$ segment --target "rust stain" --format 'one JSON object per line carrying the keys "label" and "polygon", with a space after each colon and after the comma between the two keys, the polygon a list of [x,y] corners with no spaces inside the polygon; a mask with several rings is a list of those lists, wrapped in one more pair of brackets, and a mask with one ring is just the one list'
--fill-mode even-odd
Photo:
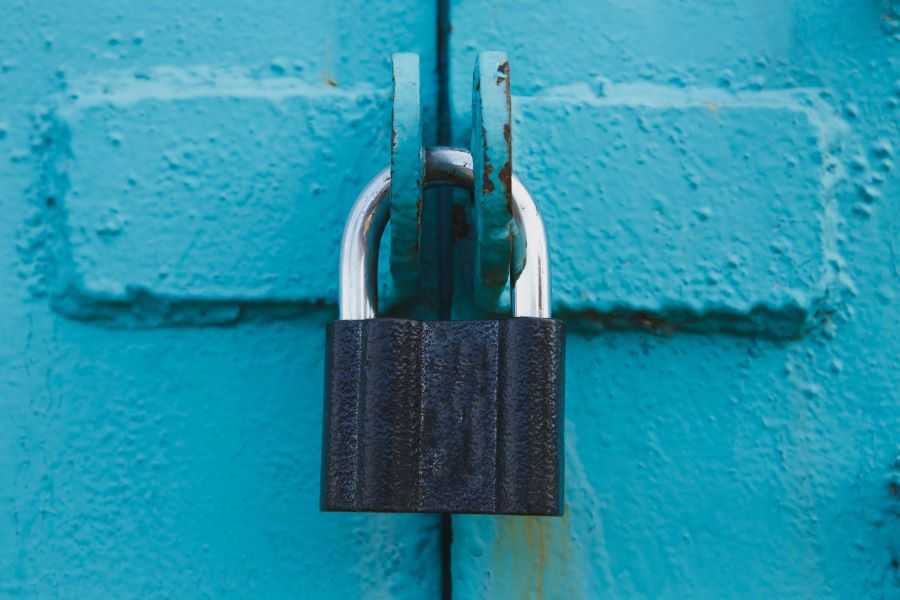
{"label": "rust stain", "polygon": [[512,190],[511,186],[512,166],[512,143],[511,120],[511,98],[509,72],[509,63],[505,62],[497,69],[503,72],[505,83],[506,115],[506,121],[503,126],[503,137],[505,142],[507,155],[507,162],[501,169],[499,173],[499,178],[505,189],[505,194],[507,197],[507,209],[510,215],[512,214]]}
{"label": "rust stain", "polygon": [[511,161],[508,160],[503,166],[499,172],[498,177],[504,188],[504,193],[507,198],[507,209],[512,215],[512,208],[511,203],[512,197],[511,180],[512,170]]}
{"label": "rust stain", "polygon": [[471,228],[466,215],[464,206],[460,204],[452,204],[452,231],[453,239],[456,240],[466,239],[470,237]]}
{"label": "rust stain", "polygon": [[670,336],[675,329],[674,325],[659,317],[650,313],[639,311],[629,317],[630,323],[637,328],[649,330],[658,333],[662,333]]}
{"label": "rust stain", "polygon": [[493,183],[490,178],[492,171],[492,167],[488,160],[486,154],[483,169],[483,194],[489,194],[494,191],[494,187]]}
{"label": "rust stain", "polygon": [[512,188],[511,184],[512,168],[511,128],[511,125],[508,121],[503,128],[503,134],[507,148],[507,161],[501,169],[498,175],[501,182],[504,187],[504,193],[506,197],[507,206],[507,210],[510,215],[513,215],[512,206]]}
{"label": "rust stain", "polygon": [[505,595],[518,598],[537,599],[545,598],[545,590],[553,597],[578,597],[578,590],[572,575],[578,567],[571,562],[571,513],[567,506],[562,519],[549,519],[541,517],[499,517],[492,562]]}
{"label": "rust stain", "polygon": [[497,70],[498,74],[496,81],[496,84],[499,86],[506,82],[508,90],[509,69],[509,65],[508,60],[498,66]]}
{"label": "rust stain", "polygon": [[[499,68],[502,69],[505,76],[505,94],[507,113],[508,119],[511,119],[511,90],[510,71],[508,62],[504,62]],[[511,145],[511,138],[507,140]]]}
{"label": "rust stain", "polygon": [[620,310],[605,312],[590,309],[582,312],[580,318],[596,323],[604,329],[619,330],[635,329],[645,331],[662,336],[670,336],[679,329],[677,324],[650,312],[644,311],[636,311]]}
{"label": "rust stain", "polygon": [[[489,138],[483,117],[481,121],[482,145],[482,185],[481,194],[483,198],[497,191],[502,192],[506,213],[506,240],[508,248],[505,256],[493,256],[480,262],[480,281],[483,287],[490,290],[498,290],[504,286],[509,276],[509,260],[512,254],[513,246],[512,231],[509,224],[513,212],[512,199],[512,142],[511,119],[511,103],[509,77],[510,67],[507,60],[496,67],[496,84],[504,86],[506,113],[503,117],[502,132],[506,152],[502,166],[497,170],[491,162],[489,151],[489,145],[494,142],[494,149],[498,151],[496,133],[502,133],[495,129],[490,132],[494,135]],[[495,218],[501,218],[493,204],[490,206],[492,218],[490,226],[502,224],[493,222]],[[498,181],[502,188],[497,190]],[[499,158],[498,153],[492,158]],[[484,207],[477,207],[477,211]],[[499,197],[495,202],[500,202]],[[504,205],[496,205],[497,208]]]}
{"label": "rust stain", "polygon": [[482,178],[483,194],[491,194],[494,190],[494,185],[490,178],[493,168],[490,161],[488,150],[487,132],[482,125],[482,132],[483,174]]}

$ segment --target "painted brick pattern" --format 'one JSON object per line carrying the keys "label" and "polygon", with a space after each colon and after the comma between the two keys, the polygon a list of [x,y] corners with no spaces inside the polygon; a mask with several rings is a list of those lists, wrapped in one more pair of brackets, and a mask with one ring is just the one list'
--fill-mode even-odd
{"label": "painted brick pattern", "polygon": [[561,520],[455,517],[452,573],[455,598],[790,598],[894,597],[900,593],[896,471],[900,427],[898,219],[897,141],[900,137],[900,47],[894,3],[790,1],[565,3],[499,1],[481,5],[451,1],[451,91],[455,123],[470,123],[467,89],[470,66],[479,50],[502,49],[509,55],[514,109],[513,164],[545,216],[554,265],[555,309],[569,318],[567,389],[567,512]]}

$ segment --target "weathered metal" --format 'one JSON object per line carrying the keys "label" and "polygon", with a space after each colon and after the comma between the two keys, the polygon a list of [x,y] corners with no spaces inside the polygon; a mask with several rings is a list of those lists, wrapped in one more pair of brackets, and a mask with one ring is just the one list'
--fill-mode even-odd
{"label": "weathered metal", "polygon": [[561,320],[517,316],[509,319],[473,321],[428,321],[388,318],[332,321],[327,328],[321,509],[328,511],[377,512],[437,512],[560,516],[563,509],[563,388],[565,329]]}
{"label": "weathered metal", "polygon": [[[358,197],[347,219],[341,243],[340,262],[340,319],[370,319],[376,315],[378,290],[377,276],[380,240],[388,220],[393,218],[393,214],[384,200],[390,193],[392,182],[389,171],[385,169],[369,182]],[[514,175],[511,180],[511,206],[515,227],[516,246],[522,268],[511,279],[511,299],[513,314],[517,316],[550,317],[551,311],[549,255],[542,220],[529,193]],[[476,182],[472,156],[467,150],[437,147],[426,150],[424,187],[445,185],[471,189]]]}
{"label": "weathered metal", "polygon": [[[498,299],[509,278],[511,260],[520,254],[513,251],[512,177],[513,173],[512,150],[512,129],[510,79],[510,68],[505,52],[480,52],[476,61],[473,80],[471,145],[476,175],[470,215],[474,228],[474,300],[483,309],[495,311]],[[522,265],[513,265],[512,272],[516,274]]]}
{"label": "weathered metal", "polygon": [[[364,188],[348,216],[340,249],[340,319],[331,323],[327,329],[321,508],[330,511],[424,512],[561,515],[563,497],[563,391],[565,332],[563,323],[550,318],[549,260],[541,217],[525,187],[515,179],[511,203],[526,267],[511,280],[513,318],[488,321],[423,321],[376,318],[379,243],[391,213],[386,200],[392,183],[387,168]],[[453,185],[472,189],[474,177],[470,152],[449,148],[428,149],[424,185]]]}
{"label": "weathered metal", "polygon": [[423,194],[424,158],[422,115],[420,96],[419,55],[412,53],[397,53],[392,56],[393,90],[392,101],[390,186],[391,241],[390,250],[390,270],[399,298],[416,297],[423,270],[421,258],[423,212],[425,207]]}

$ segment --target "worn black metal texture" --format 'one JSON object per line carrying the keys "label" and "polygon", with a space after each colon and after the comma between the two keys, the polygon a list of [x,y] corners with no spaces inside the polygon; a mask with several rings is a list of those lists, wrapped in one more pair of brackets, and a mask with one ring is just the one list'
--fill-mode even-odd
{"label": "worn black metal texture", "polygon": [[493,321],[421,321],[397,319],[339,320],[328,325],[326,369],[321,508],[327,511],[432,512],[562,515],[564,462],[563,421],[565,326],[560,320],[520,317]]}

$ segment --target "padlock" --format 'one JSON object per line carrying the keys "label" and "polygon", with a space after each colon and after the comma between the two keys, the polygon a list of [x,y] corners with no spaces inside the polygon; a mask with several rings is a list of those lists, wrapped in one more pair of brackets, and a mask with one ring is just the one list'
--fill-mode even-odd
{"label": "padlock", "polygon": [[[325,397],[321,494],[322,511],[418,512],[561,515],[563,506],[564,463],[563,414],[565,325],[550,317],[549,261],[543,225],[532,199],[519,180],[512,176],[513,264],[525,264],[521,272],[510,274],[513,318],[476,321],[426,321],[376,317],[378,246],[389,215],[390,172],[386,169],[374,178],[358,197],[346,224],[341,244],[339,319],[328,324],[326,340]],[[473,189],[473,174],[471,153],[453,148],[433,148],[426,151],[425,186],[448,185]]]}

